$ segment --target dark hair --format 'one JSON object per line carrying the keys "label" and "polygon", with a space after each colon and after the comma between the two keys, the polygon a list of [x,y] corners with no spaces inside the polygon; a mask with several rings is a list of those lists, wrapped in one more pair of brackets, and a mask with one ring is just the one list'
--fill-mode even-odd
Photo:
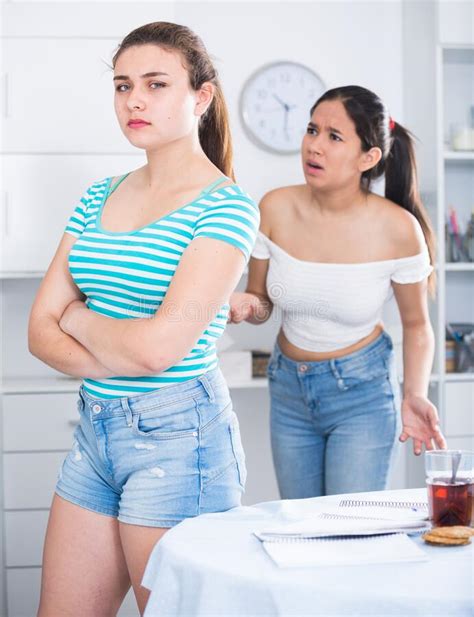
{"label": "dark hair", "polygon": [[198,90],[204,82],[211,82],[215,88],[214,96],[211,104],[204,115],[200,117],[199,132],[199,137],[202,148],[208,158],[226,175],[234,179],[232,145],[227,108],[216,70],[202,41],[193,31],[184,26],[168,22],[154,22],[142,26],[132,31],[123,39],[113,57],[111,65],[114,69],[118,58],[124,50],[133,46],[151,44],[156,45],[169,51],[176,51],[180,53],[183,59],[189,75],[190,85],[194,90]]}
{"label": "dark hair", "polygon": [[[328,90],[318,99],[311,109],[310,114],[312,115],[316,107],[324,101],[340,100],[349,116],[354,123],[363,151],[368,151],[373,147],[379,147],[382,152],[382,157],[376,166],[362,173],[361,182],[363,190],[370,190],[371,182],[385,174],[385,196],[414,215],[420,224],[428,247],[431,264],[435,263],[435,238],[428,214],[420,198],[418,187],[415,152],[412,134],[400,124],[391,121],[388,111],[379,97],[369,90],[359,86],[352,85]],[[432,296],[435,290],[436,280],[434,270],[429,278],[429,289]]]}

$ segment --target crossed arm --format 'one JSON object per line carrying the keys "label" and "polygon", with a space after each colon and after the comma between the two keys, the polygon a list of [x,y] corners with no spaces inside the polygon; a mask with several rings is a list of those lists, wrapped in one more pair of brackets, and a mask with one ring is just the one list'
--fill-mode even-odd
{"label": "crossed arm", "polygon": [[37,295],[30,315],[29,332],[29,347],[32,354],[59,371],[78,377],[101,378],[118,375],[141,376],[160,373],[186,356],[229,297],[241,277],[246,259],[239,249],[223,241],[210,238],[195,238],[185,250],[161,306],[152,318],[116,319],[97,314],[86,307],[83,296],[73,282],[67,267],[67,256],[76,239],[65,234]]}

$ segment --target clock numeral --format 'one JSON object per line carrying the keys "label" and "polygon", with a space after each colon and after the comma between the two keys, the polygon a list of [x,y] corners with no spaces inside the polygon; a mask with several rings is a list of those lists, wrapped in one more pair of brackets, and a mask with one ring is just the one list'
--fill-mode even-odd
{"label": "clock numeral", "polygon": [[291,76],[289,73],[285,72],[286,73],[281,73],[280,77],[280,81],[284,83],[289,83],[291,80]]}
{"label": "clock numeral", "polygon": [[260,88],[257,92],[257,94],[260,99],[264,99],[266,98],[268,94],[267,90],[261,89]]}
{"label": "clock numeral", "polygon": [[264,127],[266,126],[266,120],[262,119],[259,122],[259,126],[263,128]]}

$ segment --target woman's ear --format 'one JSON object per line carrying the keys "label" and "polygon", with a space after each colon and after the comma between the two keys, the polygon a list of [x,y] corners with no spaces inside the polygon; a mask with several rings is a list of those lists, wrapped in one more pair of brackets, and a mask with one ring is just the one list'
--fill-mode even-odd
{"label": "woman's ear", "polygon": [[378,147],[373,147],[368,151],[362,153],[359,162],[359,171],[362,173],[374,167],[378,164],[382,157],[382,150]]}
{"label": "woman's ear", "polygon": [[199,116],[199,117],[203,116],[211,104],[213,99],[215,90],[215,86],[210,82],[204,82],[200,88],[200,89],[196,91],[196,98],[195,115]]}

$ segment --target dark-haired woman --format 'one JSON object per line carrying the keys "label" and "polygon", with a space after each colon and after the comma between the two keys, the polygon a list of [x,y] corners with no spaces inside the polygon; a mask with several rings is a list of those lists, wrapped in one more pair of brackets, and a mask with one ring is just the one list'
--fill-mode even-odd
{"label": "dark-haired woman", "polygon": [[230,294],[237,284],[252,249],[258,228],[259,208],[233,180],[231,144],[226,107],[215,70],[200,39],[186,27],[159,21],[139,28],[124,38],[113,59],[116,114],[121,128],[130,143],[146,152],[147,164],[118,178],[106,177],[90,185],[68,222],[63,238],[39,290],[30,317],[29,342],[32,353],[62,373],[83,378],[78,405],[80,420],[72,449],[60,468],[44,548],[40,617],[115,615],[131,583],[142,614],[149,594],[140,584],[149,553],[166,530],[186,518],[240,506],[246,472],[238,424],[226,386],[217,364],[215,345],[227,322]]}
{"label": "dark-haired woman", "polygon": [[[261,203],[261,227],[252,257],[246,292],[231,295],[231,320],[235,323],[245,320],[257,324],[267,320],[275,304],[282,312],[282,326],[268,367],[271,401],[271,431],[272,451],[280,491],[283,499],[385,489],[398,442],[412,438],[415,455],[421,453],[423,443],[426,449],[447,447],[438,425],[437,411],[427,396],[433,353],[433,334],[428,315],[427,290],[433,287],[434,240],[428,218],[418,195],[413,145],[409,133],[391,118],[378,96],[362,87],[350,86],[329,90],[314,104],[302,146],[302,162],[306,184],[276,189],[265,195]],[[392,343],[381,322],[382,305],[393,291],[398,305],[403,326],[403,401],[400,397]],[[385,198],[371,192],[371,181],[385,174]]]}

